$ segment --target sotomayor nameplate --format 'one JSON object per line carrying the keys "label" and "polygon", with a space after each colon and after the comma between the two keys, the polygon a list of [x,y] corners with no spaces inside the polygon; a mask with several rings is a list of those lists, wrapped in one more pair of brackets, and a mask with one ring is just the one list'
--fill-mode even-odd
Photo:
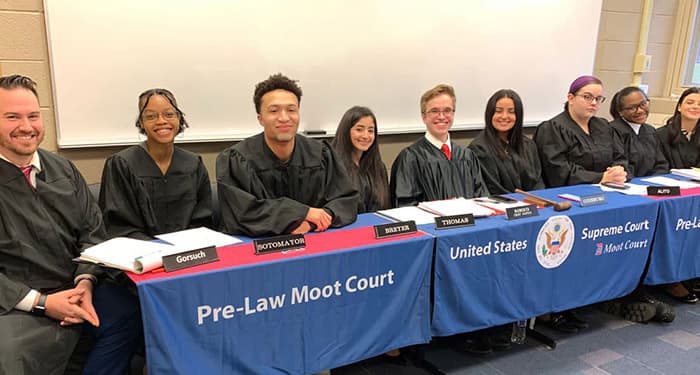
{"label": "sotomayor nameplate", "polygon": [[647,194],[651,196],[680,196],[680,186],[647,186]]}
{"label": "sotomayor nameplate", "polygon": [[508,220],[520,219],[527,217],[538,216],[539,212],[536,204],[529,204],[531,205],[506,208],[506,216]]}
{"label": "sotomayor nameplate", "polygon": [[382,238],[409,233],[413,233],[417,231],[416,222],[412,220],[410,221],[406,221],[387,224],[377,225],[374,226],[375,236],[376,239]]}
{"label": "sotomayor nameplate", "polygon": [[470,213],[471,214],[465,214],[446,216],[436,217],[435,220],[436,229],[444,229],[460,227],[469,226],[475,225],[474,215]]}
{"label": "sotomayor nameplate", "polygon": [[274,252],[285,251],[303,248],[306,246],[305,242],[305,238],[303,234],[293,234],[291,235],[285,235],[262,239],[254,240],[255,253],[259,255]]}
{"label": "sotomayor nameplate", "polygon": [[219,260],[217,251],[215,246],[212,246],[193,250],[191,250],[171,255],[163,256],[163,266],[165,271],[169,272],[198,265],[207,263]]}
{"label": "sotomayor nameplate", "polygon": [[580,204],[583,208],[584,207],[599,205],[606,204],[607,202],[606,196],[605,193],[598,193],[600,194],[595,194],[582,196],[580,197],[581,199]]}

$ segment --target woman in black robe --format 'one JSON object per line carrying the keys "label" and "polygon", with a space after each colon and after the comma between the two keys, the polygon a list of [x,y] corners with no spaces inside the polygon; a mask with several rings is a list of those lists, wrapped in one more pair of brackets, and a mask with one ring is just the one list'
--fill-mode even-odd
{"label": "woman in black robe", "polygon": [[211,188],[207,171],[200,156],[174,146],[174,138],[189,126],[172,93],[164,89],[150,89],[140,94],[138,103],[139,111],[136,126],[142,134],[146,135],[146,141],[113,155],[106,160],[103,170],[99,200],[109,237],[123,236],[142,239],[151,239],[156,235],[201,226],[211,226],[212,214]]}
{"label": "woman in black robe", "polygon": [[[674,114],[666,123],[666,125],[658,129],[656,136],[660,143],[662,151],[669,163],[670,168],[679,169],[696,167],[700,166],[700,88],[692,87],[685,90],[681,95],[678,100]],[[695,303],[699,300],[696,293],[700,292],[700,279],[693,279],[689,284],[690,291],[681,283],[673,283],[665,286],[665,290],[675,299],[685,303]]]}
{"label": "woman in black robe", "polygon": [[515,91],[507,89],[502,89],[493,94],[487,103],[485,114],[485,129],[470,143],[469,148],[475,153],[480,163],[482,176],[491,194],[504,194],[514,192],[516,188],[527,191],[540,189],[544,188],[539,157],[535,143],[524,135],[522,131],[523,121],[523,107],[521,99]]}
{"label": "woman in black robe", "polygon": [[610,113],[614,119],[610,124],[617,132],[625,148],[625,153],[633,177],[640,177],[668,173],[669,169],[668,163],[661,150],[660,144],[655,135],[657,130],[646,122],[649,112],[649,100],[646,94],[638,87],[630,86],[622,89],[614,95],[610,105]]}
{"label": "woman in black robe", "polygon": [[542,166],[544,181],[548,187],[555,187],[582,184],[591,184],[609,182],[624,183],[630,175],[622,141],[605,119],[595,116],[604,99],[602,82],[598,78],[591,76],[581,76],[571,84],[563,112],[551,119],[543,122],[538,126],[533,138],[537,146]]}
{"label": "woman in black robe", "polygon": [[340,121],[332,145],[338,156],[342,161],[352,181],[353,187],[359,191],[360,195],[358,213],[369,212],[389,208],[390,204],[388,179],[386,167],[381,158],[377,140],[378,129],[376,118],[372,111],[366,107],[354,106],[346,111]]}

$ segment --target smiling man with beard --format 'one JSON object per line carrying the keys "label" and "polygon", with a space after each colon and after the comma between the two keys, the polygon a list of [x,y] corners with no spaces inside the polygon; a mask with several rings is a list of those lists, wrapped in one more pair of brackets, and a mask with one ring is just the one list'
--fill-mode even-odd
{"label": "smiling man with beard", "polygon": [[216,168],[219,199],[221,206],[221,230],[226,233],[253,236],[273,235],[319,231],[352,223],[356,218],[359,195],[353,187],[342,164],[329,145],[297,134],[300,116],[299,107],[302,92],[296,82],[281,74],[275,74],[255,86],[254,101],[258,121],[263,128],[263,133],[248,138],[222,152],[217,158]]}

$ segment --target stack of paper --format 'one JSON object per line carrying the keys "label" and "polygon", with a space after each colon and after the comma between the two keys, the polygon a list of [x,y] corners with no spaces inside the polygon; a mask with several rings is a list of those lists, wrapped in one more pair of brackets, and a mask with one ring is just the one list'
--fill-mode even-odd
{"label": "stack of paper", "polygon": [[405,206],[407,207],[402,207],[391,209],[377,211],[378,214],[387,218],[399,221],[414,221],[417,225],[433,223],[435,222],[434,220],[437,216],[429,212],[423,210],[415,206]]}
{"label": "stack of paper", "polygon": [[472,200],[468,200],[460,197],[460,198],[419,203],[418,207],[439,216],[449,216],[472,213],[475,217],[485,217],[494,214],[494,211],[478,204]]}
{"label": "stack of paper", "polygon": [[689,178],[693,180],[700,181],[700,170],[699,170],[695,168],[691,168],[687,169],[670,169],[671,173],[677,175]]}

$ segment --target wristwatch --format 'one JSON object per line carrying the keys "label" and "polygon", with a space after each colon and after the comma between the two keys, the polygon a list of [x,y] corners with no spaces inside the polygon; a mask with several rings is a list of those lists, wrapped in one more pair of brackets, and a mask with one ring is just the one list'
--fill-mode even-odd
{"label": "wristwatch", "polygon": [[32,310],[32,314],[39,316],[45,316],[45,312],[46,308],[45,305],[47,297],[47,295],[42,293],[40,296],[38,301],[36,305]]}

